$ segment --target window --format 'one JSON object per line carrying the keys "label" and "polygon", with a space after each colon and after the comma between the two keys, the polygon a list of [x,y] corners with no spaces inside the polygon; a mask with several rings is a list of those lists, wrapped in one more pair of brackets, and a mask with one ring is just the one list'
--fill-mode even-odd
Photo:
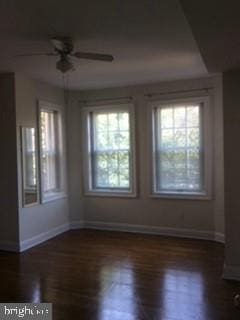
{"label": "window", "polygon": [[86,192],[104,195],[124,195],[134,195],[134,159],[133,130],[133,105],[124,105],[120,106],[113,106],[89,108],[84,109],[84,123],[85,125],[84,144],[87,148],[88,159],[85,159],[85,165],[88,173],[88,177],[85,182]]}
{"label": "window", "polygon": [[35,133],[35,128],[25,128],[22,133],[23,137],[24,145],[23,147],[25,151],[24,158],[24,164],[23,162],[24,169],[26,173],[24,176],[24,188],[28,190],[35,189],[36,187],[37,181],[36,172],[37,174],[36,159],[36,154]]}
{"label": "window", "polygon": [[155,103],[153,109],[153,150],[154,154],[153,161],[153,179],[154,183],[153,190],[155,194],[164,195],[182,195],[207,196],[209,186],[207,171],[208,171],[207,164],[209,144],[206,140],[206,136],[210,141],[210,137],[207,132],[207,98],[202,99],[192,99],[175,101],[171,101],[164,103]]}
{"label": "window", "polygon": [[57,198],[62,195],[63,189],[63,163],[62,140],[62,135],[61,116],[60,111],[53,109],[51,105],[47,103],[42,103],[40,109],[39,117],[40,123],[39,122],[40,130],[40,141],[41,157],[40,161],[41,167],[41,187],[42,201],[53,200],[51,199]]}

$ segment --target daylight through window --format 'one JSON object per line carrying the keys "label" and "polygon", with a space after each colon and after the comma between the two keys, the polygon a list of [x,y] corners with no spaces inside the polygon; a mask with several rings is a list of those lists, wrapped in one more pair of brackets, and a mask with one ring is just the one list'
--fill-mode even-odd
{"label": "daylight through window", "polygon": [[41,168],[42,184],[42,188],[44,193],[49,193],[57,191],[59,187],[58,180],[57,172],[58,164],[58,153],[57,130],[57,116],[58,116],[57,112],[49,110],[42,110],[40,113],[40,123],[41,145]]}
{"label": "daylight through window", "polygon": [[202,121],[202,107],[200,103],[182,103],[184,104],[166,105],[158,107],[154,110],[155,130],[155,166],[156,182],[155,184],[156,192],[180,192],[189,193],[194,192],[198,193],[203,191],[204,184],[203,177],[203,148]]}
{"label": "daylight through window", "polygon": [[25,151],[26,149],[25,158],[25,164],[24,162],[25,169],[27,173],[24,177],[25,179],[24,184],[27,189],[35,188],[36,186],[37,181],[36,172],[37,167],[36,166],[36,157],[35,136],[35,129],[33,128],[28,128],[28,129],[24,131]]}
{"label": "daylight through window", "polygon": [[89,192],[110,193],[116,194],[120,193],[131,194],[133,191],[133,153],[131,123],[131,115],[130,108],[125,105],[122,107],[112,107],[87,109],[86,116],[86,123],[88,123],[87,135],[88,155],[89,153],[88,163],[89,179],[87,188]]}
{"label": "daylight through window", "polygon": [[129,185],[130,181],[129,172],[130,147],[129,134],[129,114],[126,112],[115,112],[111,113],[93,114],[93,143],[92,147],[93,151],[93,169],[94,173],[93,178],[93,184],[94,188],[118,188],[129,189]]}

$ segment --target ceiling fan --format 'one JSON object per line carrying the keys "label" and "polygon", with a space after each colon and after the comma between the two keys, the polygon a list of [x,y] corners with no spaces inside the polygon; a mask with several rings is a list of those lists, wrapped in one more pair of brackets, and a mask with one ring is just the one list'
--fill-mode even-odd
{"label": "ceiling fan", "polygon": [[52,43],[54,48],[54,52],[45,53],[27,54],[22,54],[17,56],[39,56],[43,55],[48,56],[54,56],[59,57],[59,61],[57,61],[56,65],[56,69],[64,73],[71,70],[74,70],[74,66],[71,60],[71,57],[75,57],[81,59],[85,59],[103,61],[110,62],[114,60],[114,58],[112,55],[106,54],[95,53],[83,52],[78,51],[74,52],[74,47],[72,39],[68,37],[63,37],[59,38],[58,37],[54,38],[49,39]]}

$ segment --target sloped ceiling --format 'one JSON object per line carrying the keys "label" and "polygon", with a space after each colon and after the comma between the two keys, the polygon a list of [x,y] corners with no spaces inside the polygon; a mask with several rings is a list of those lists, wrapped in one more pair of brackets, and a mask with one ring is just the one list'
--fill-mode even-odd
{"label": "sloped ceiling", "polygon": [[210,1],[203,0],[199,1],[185,0],[180,0],[184,13],[191,26],[192,31],[209,72],[221,72],[238,68],[240,67],[240,2],[235,0],[224,1],[214,0]]}
{"label": "sloped ceiling", "polygon": [[75,0],[61,1],[63,0],[39,1],[28,0],[22,1],[16,0],[0,1],[0,39],[1,43],[0,60],[0,71],[10,71],[23,72],[29,77],[41,80],[62,87],[62,74],[54,68],[58,58],[52,57],[16,57],[17,54],[45,52],[51,52],[53,48],[49,40],[53,36],[64,35],[71,36],[74,40],[76,50],[114,54],[115,60],[111,63],[74,59],[75,71],[69,74],[69,85],[71,89],[99,88],[185,78],[207,75],[207,71],[181,6],[178,0],[133,0],[129,1],[109,0],[95,0],[89,1]]}

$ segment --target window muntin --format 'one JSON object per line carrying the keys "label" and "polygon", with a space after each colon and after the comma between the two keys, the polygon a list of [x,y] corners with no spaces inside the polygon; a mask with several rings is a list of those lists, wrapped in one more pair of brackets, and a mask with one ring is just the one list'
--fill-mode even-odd
{"label": "window muntin", "polygon": [[171,103],[165,105],[161,105],[154,108],[154,133],[155,137],[154,142],[155,159],[154,163],[155,169],[155,193],[201,194],[204,193],[204,175],[203,142],[203,131],[202,120],[203,106],[201,102]]}

